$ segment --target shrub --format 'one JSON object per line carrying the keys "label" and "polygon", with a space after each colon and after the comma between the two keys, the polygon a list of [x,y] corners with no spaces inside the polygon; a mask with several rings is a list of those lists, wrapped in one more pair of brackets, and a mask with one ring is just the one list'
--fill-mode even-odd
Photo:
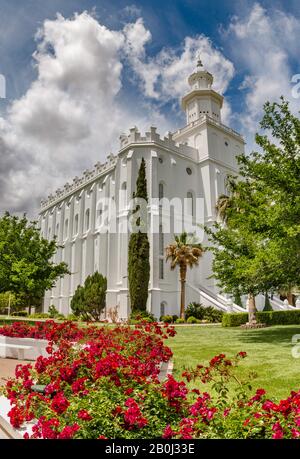
{"label": "shrub", "polygon": [[199,303],[193,302],[191,303],[190,303],[186,309],[185,313],[185,317],[186,321],[191,316],[196,318],[200,320],[203,320],[204,318],[205,308]]}
{"label": "shrub", "polygon": [[[76,324],[65,322],[61,325],[49,320],[47,334],[49,341],[47,357],[40,356],[34,364],[17,365],[14,378],[7,381],[3,392],[10,402],[11,408],[8,415],[13,428],[22,428],[27,421],[33,421],[32,433],[25,433],[23,438],[64,439],[155,439],[162,438],[167,440],[214,439],[286,439],[299,438],[299,409],[300,391],[294,391],[285,399],[278,402],[270,399],[263,388],[252,389],[251,382],[253,375],[240,371],[239,366],[247,352],[240,352],[230,359],[224,354],[215,355],[207,364],[199,364],[194,368],[186,368],[180,380],[169,374],[163,382],[158,382],[159,366],[171,358],[172,353],[164,341],[175,334],[173,327],[162,327],[154,323],[135,326],[103,327],[88,326],[80,329]],[[41,395],[33,391],[32,384],[45,385],[45,393]],[[47,324],[41,323],[33,327],[37,333]],[[22,326],[18,323],[9,328],[16,332]],[[88,346],[71,346],[74,341]],[[23,322],[23,331],[30,328]],[[228,396],[230,388],[233,394]]]}
{"label": "shrub", "polygon": [[59,313],[54,317],[58,320],[65,320],[65,318],[64,314]]}
{"label": "shrub", "polygon": [[187,319],[187,323],[192,324],[200,323],[200,320],[192,316],[191,316]]}
{"label": "shrub", "polygon": [[82,320],[87,321],[91,320],[100,321],[101,314],[105,307],[106,301],[107,280],[102,274],[95,272],[94,274],[87,277],[85,281],[84,286],[78,286],[71,301],[71,308],[75,316],[82,318]]}
{"label": "shrub", "polygon": [[26,310],[22,310],[20,311],[16,311],[11,313],[11,316],[16,317],[26,317],[28,316],[28,312]]}
{"label": "shrub", "polygon": [[173,319],[171,315],[165,315],[160,317],[160,321],[167,323],[172,323],[173,321]]}
{"label": "shrub", "polygon": [[224,312],[215,308],[211,306],[209,306],[205,308],[204,315],[204,319],[208,321],[208,322],[215,323],[222,322],[222,318],[224,314]]}
{"label": "shrub", "polygon": [[[256,313],[257,322],[262,323],[269,325],[300,325],[300,310],[283,310],[281,311],[264,311]],[[239,326],[248,322],[248,313],[227,313],[223,315],[222,322],[223,327],[235,327]]]}
{"label": "shrub", "polygon": [[205,307],[199,303],[190,303],[186,310],[185,316],[186,320],[190,317],[194,317],[199,320],[205,320],[211,323],[215,323],[220,322],[222,321],[223,313],[224,315],[223,311],[218,310],[212,306]]}
{"label": "shrub", "polygon": [[34,314],[30,314],[29,317],[29,318],[38,319],[48,318],[50,317],[48,313],[32,313]]}
{"label": "shrub", "polygon": [[246,312],[235,312],[233,313],[225,313],[222,318],[222,326],[225,327],[238,327],[248,322],[248,313]]}
{"label": "shrub", "polygon": [[153,314],[147,311],[134,311],[130,313],[129,323],[133,324],[136,323],[141,322],[141,321],[150,323],[152,322],[156,322],[156,320]]}
{"label": "shrub", "polygon": [[185,320],[180,318],[179,317],[176,321],[176,324],[181,324],[185,323]]}
{"label": "shrub", "polygon": [[172,315],[172,322],[175,323],[179,317],[177,316],[179,315]]}
{"label": "shrub", "polygon": [[54,305],[50,305],[48,311],[49,317],[52,318],[56,318],[59,314],[59,312]]}
{"label": "shrub", "polygon": [[70,321],[78,321],[78,317],[73,314],[68,314],[67,316],[67,320]]}

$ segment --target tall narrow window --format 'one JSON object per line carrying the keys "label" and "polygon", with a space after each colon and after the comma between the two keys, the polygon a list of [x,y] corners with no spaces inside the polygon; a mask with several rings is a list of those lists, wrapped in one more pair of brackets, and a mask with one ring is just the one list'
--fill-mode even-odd
{"label": "tall narrow window", "polygon": [[161,224],[159,227],[159,255],[162,256],[164,255],[164,239],[163,228]]}
{"label": "tall narrow window", "polygon": [[165,259],[161,258],[159,260],[159,279],[162,280],[164,279],[164,260]]}
{"label": "tall narrow window", "polygon": [[88,231],[90,227],[90,209],[87,209],[85,215],[85,230]]}
{"label": "tall narrow window", "polygon": [[124,181],[121,187],[120,194],[120,208],[123,209],[126,207],[127,201],[127,183],[125,182]]}
{"label": "tall narrow window", "polygon": [[96,219],[97,229],[99,229],[100,228],[102,224],[103,209],[103,205],[104,204],[100,203],[97,208],[96,215]]}
{"label": "tall narrow window", "polygon": [[57,223],[56,226],[56,235],[59,236],[59,223]]}
{"label": "tall narrow window", "polygon": [[64,231],[64,239],[67,239],[68,237],[69,223],[68,219],[65,220]]}
{"label": "tall narrow window", "polygon": [[193,194],[192,192],[188,192],[187,195],[187,211],[188,215],[194,216],[194,201]]}
{"label": "tall narrow window", "polygon": [[74,235],[77,235],[79,231],[79,215],[77,214],[75,215],[74,224]]}
{"label": "tall narrow window", "polygon": [[163,183],[159,183],[159,199],[162,199],[164,196],[164,187]]}

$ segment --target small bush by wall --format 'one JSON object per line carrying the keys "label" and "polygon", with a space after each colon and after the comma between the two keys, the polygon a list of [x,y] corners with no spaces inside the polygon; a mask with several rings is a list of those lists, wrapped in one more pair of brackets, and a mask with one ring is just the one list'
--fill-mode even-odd
{"label": "small bush by wall", "polygon": [[[300,310],[298,309],[296,310],[270,311],[265,311],[257,312],[256,316],[259,323],[264,323],[268,325],[296,325],[300,324]],[[227,313],[223,315],[222,322],[222,327],[236,327],[246,323],[248,320],[248,313]]]}
{"label": "small bush by wall", "polygon": [[222,321],[222,318],[224,313],[222,311],[218,310],[212,306],[204,307],[202,304],[194,302],[189,304],[185,312],[185,318],[187,321],[190,317],[194,317],[199,320],[205,320],[211,323],[217,323]]}

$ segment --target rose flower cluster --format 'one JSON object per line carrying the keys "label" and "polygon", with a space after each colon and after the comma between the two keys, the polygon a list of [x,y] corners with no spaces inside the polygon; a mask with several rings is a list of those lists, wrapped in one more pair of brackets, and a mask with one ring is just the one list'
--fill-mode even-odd
{"label": "rose flower cluster", "polygon": [[[8,380],[4,392],[11,404],[9,415],[12,426],[17,428],[29,421],[34,423],[31,435],[25,434],[24,438],[51,439],[79,439],[152,438],[179,439],[210,438],[298,438],[300,434],[300,392],[292,392],[287,399],[276,402],[269,399],[263,389],[252,390],[249,379],[243,381],[239,377],[239,365],[247,355],[242,351],[230,360],[224,353],[213,357],[207,365],[199,365],[193,369],[186,369],[180,381],[171,374],[162,382],[159,377],[160,365],[172,359],[172,352],[164,343],[175,334],[174,328],[166,324],[162,326],[155,323],[139,323],[133,327],[126,325],[97,327],[89,325],[82,327],[70,322],[57,324],[51,320],[34,326],[23,323],[3,327],[0,332],[7,336],[44,338],[48,340],[47,357],[40,356],[34,364],[17,365],[15,378]],[[34,391],[35,385],[45,386],[43,393]]]}

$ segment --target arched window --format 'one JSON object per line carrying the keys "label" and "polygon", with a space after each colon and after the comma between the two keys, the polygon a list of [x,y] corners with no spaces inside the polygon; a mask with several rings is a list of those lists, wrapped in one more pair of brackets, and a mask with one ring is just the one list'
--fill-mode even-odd
{"label": "arched window", "polygon": [[77,235],[79,231],[79,216],[80,215],[76,214],[74,220],[74,235]]}
{"label": "arched window", "polygon": [[85,213],[85,230],[88,231],[90,227],[90,209],[87,209]]}
{"label": "arched window", "polygon": [[193,192],[189,191],[187,194],[187,214],[191,216],[194,216],[194,197]]}
{"label": "arched window", "polygon": [[64,231],[64,239],[67,239],[68,237],[69,223],[68,219],[65,220]]}

